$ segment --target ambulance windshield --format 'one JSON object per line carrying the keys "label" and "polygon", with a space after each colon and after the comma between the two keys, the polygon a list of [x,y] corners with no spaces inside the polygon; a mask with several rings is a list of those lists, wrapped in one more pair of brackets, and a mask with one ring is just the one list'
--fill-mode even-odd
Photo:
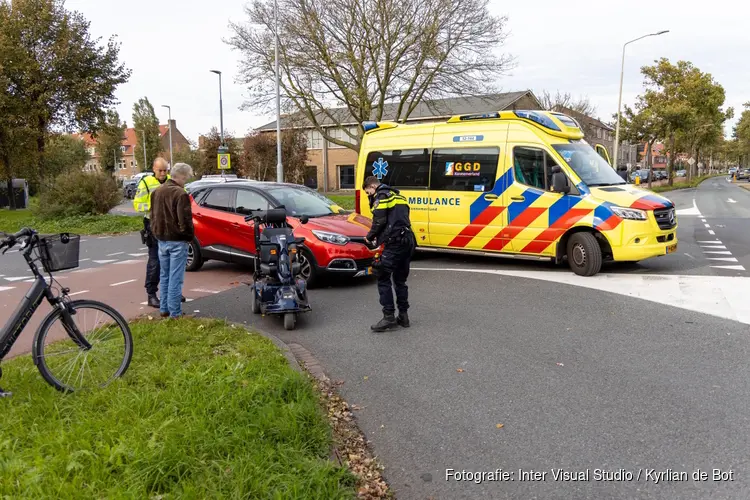
{"label": "ambulance windshield", "polygon": [[566,162],[576,173],[586,185],[590,187],[618,185],[626,183],[604,159],[589,145],[583,142],[575,143],[554,144],[553,147],[563,158]]}

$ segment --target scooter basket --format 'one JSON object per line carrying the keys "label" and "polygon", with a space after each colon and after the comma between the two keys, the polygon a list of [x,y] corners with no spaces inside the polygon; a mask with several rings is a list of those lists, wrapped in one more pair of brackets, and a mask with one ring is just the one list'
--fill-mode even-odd
{"label": "scooter basket", "polygon": [[79,267],[80,241],[80,236],[66,233],[62,233],[57,235],[52,235],[40,238],[39,243],[39,247],[40,259],[46,272],[50,273]]}

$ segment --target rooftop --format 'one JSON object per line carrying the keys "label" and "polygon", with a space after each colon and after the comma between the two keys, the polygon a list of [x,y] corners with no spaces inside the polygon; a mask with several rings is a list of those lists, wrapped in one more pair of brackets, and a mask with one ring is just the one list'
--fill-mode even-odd
{"label": "rooftop", "polygon": [[[506,110],[523,97],[529,96],[536,101],[541,109],[541,104],[530,90],[469,97],[463,97],[426,101],[421,102],[409,116],[408,121],[438,118],[447,118],[456,115]],[[337,120],[333,120],[322,112],[318,112],[316,117],[318,122],[323,126],[334,126],[338,122],[344,125],[354,125],[358,123],[348,110],[348,108],[333,108],[327,111]],[[281,116],[281,128],[306,128],[312,126],[308,120],[300,113]],[[398,109],[398,103],[389,103],[384,105],[384,111],[382,121],[395,121]],[[256,130],[276,130],[276,125],[276,120],[260,127]]]}

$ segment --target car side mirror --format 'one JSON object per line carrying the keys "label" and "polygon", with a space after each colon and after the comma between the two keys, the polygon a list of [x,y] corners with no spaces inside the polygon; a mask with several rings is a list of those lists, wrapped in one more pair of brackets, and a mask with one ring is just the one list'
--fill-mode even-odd
{"label": "car side mirror", "polygon": [[568,182],[567,176],[562,172],[559,166],[555,166],[552,170],[552,184],[554,192],[562,193],[566,194],[570,192],[570,186]]}
{"label": "car side mirror", "polygon": [[309,221],[309,217],[306,215],[302,215],[300,218],[301,225],[302,224],[307,224]]}

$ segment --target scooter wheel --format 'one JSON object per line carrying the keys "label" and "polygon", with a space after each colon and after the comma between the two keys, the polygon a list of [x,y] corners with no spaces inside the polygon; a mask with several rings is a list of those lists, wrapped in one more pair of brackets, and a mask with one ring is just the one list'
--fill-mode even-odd
{"label": "scooter wheel", "polygon": [[252,289],[251,298],[251,302],[252,312],[255,314],[259,314],[261,311],[260,302],[258,299],[258,294],[257,290],[253,287]]}
{"label": "scooter wheel", "polygon": [[287,330],[292,330],[295,328],[296,318],[294,313],[286,313],[284,316],[284,328]]}

